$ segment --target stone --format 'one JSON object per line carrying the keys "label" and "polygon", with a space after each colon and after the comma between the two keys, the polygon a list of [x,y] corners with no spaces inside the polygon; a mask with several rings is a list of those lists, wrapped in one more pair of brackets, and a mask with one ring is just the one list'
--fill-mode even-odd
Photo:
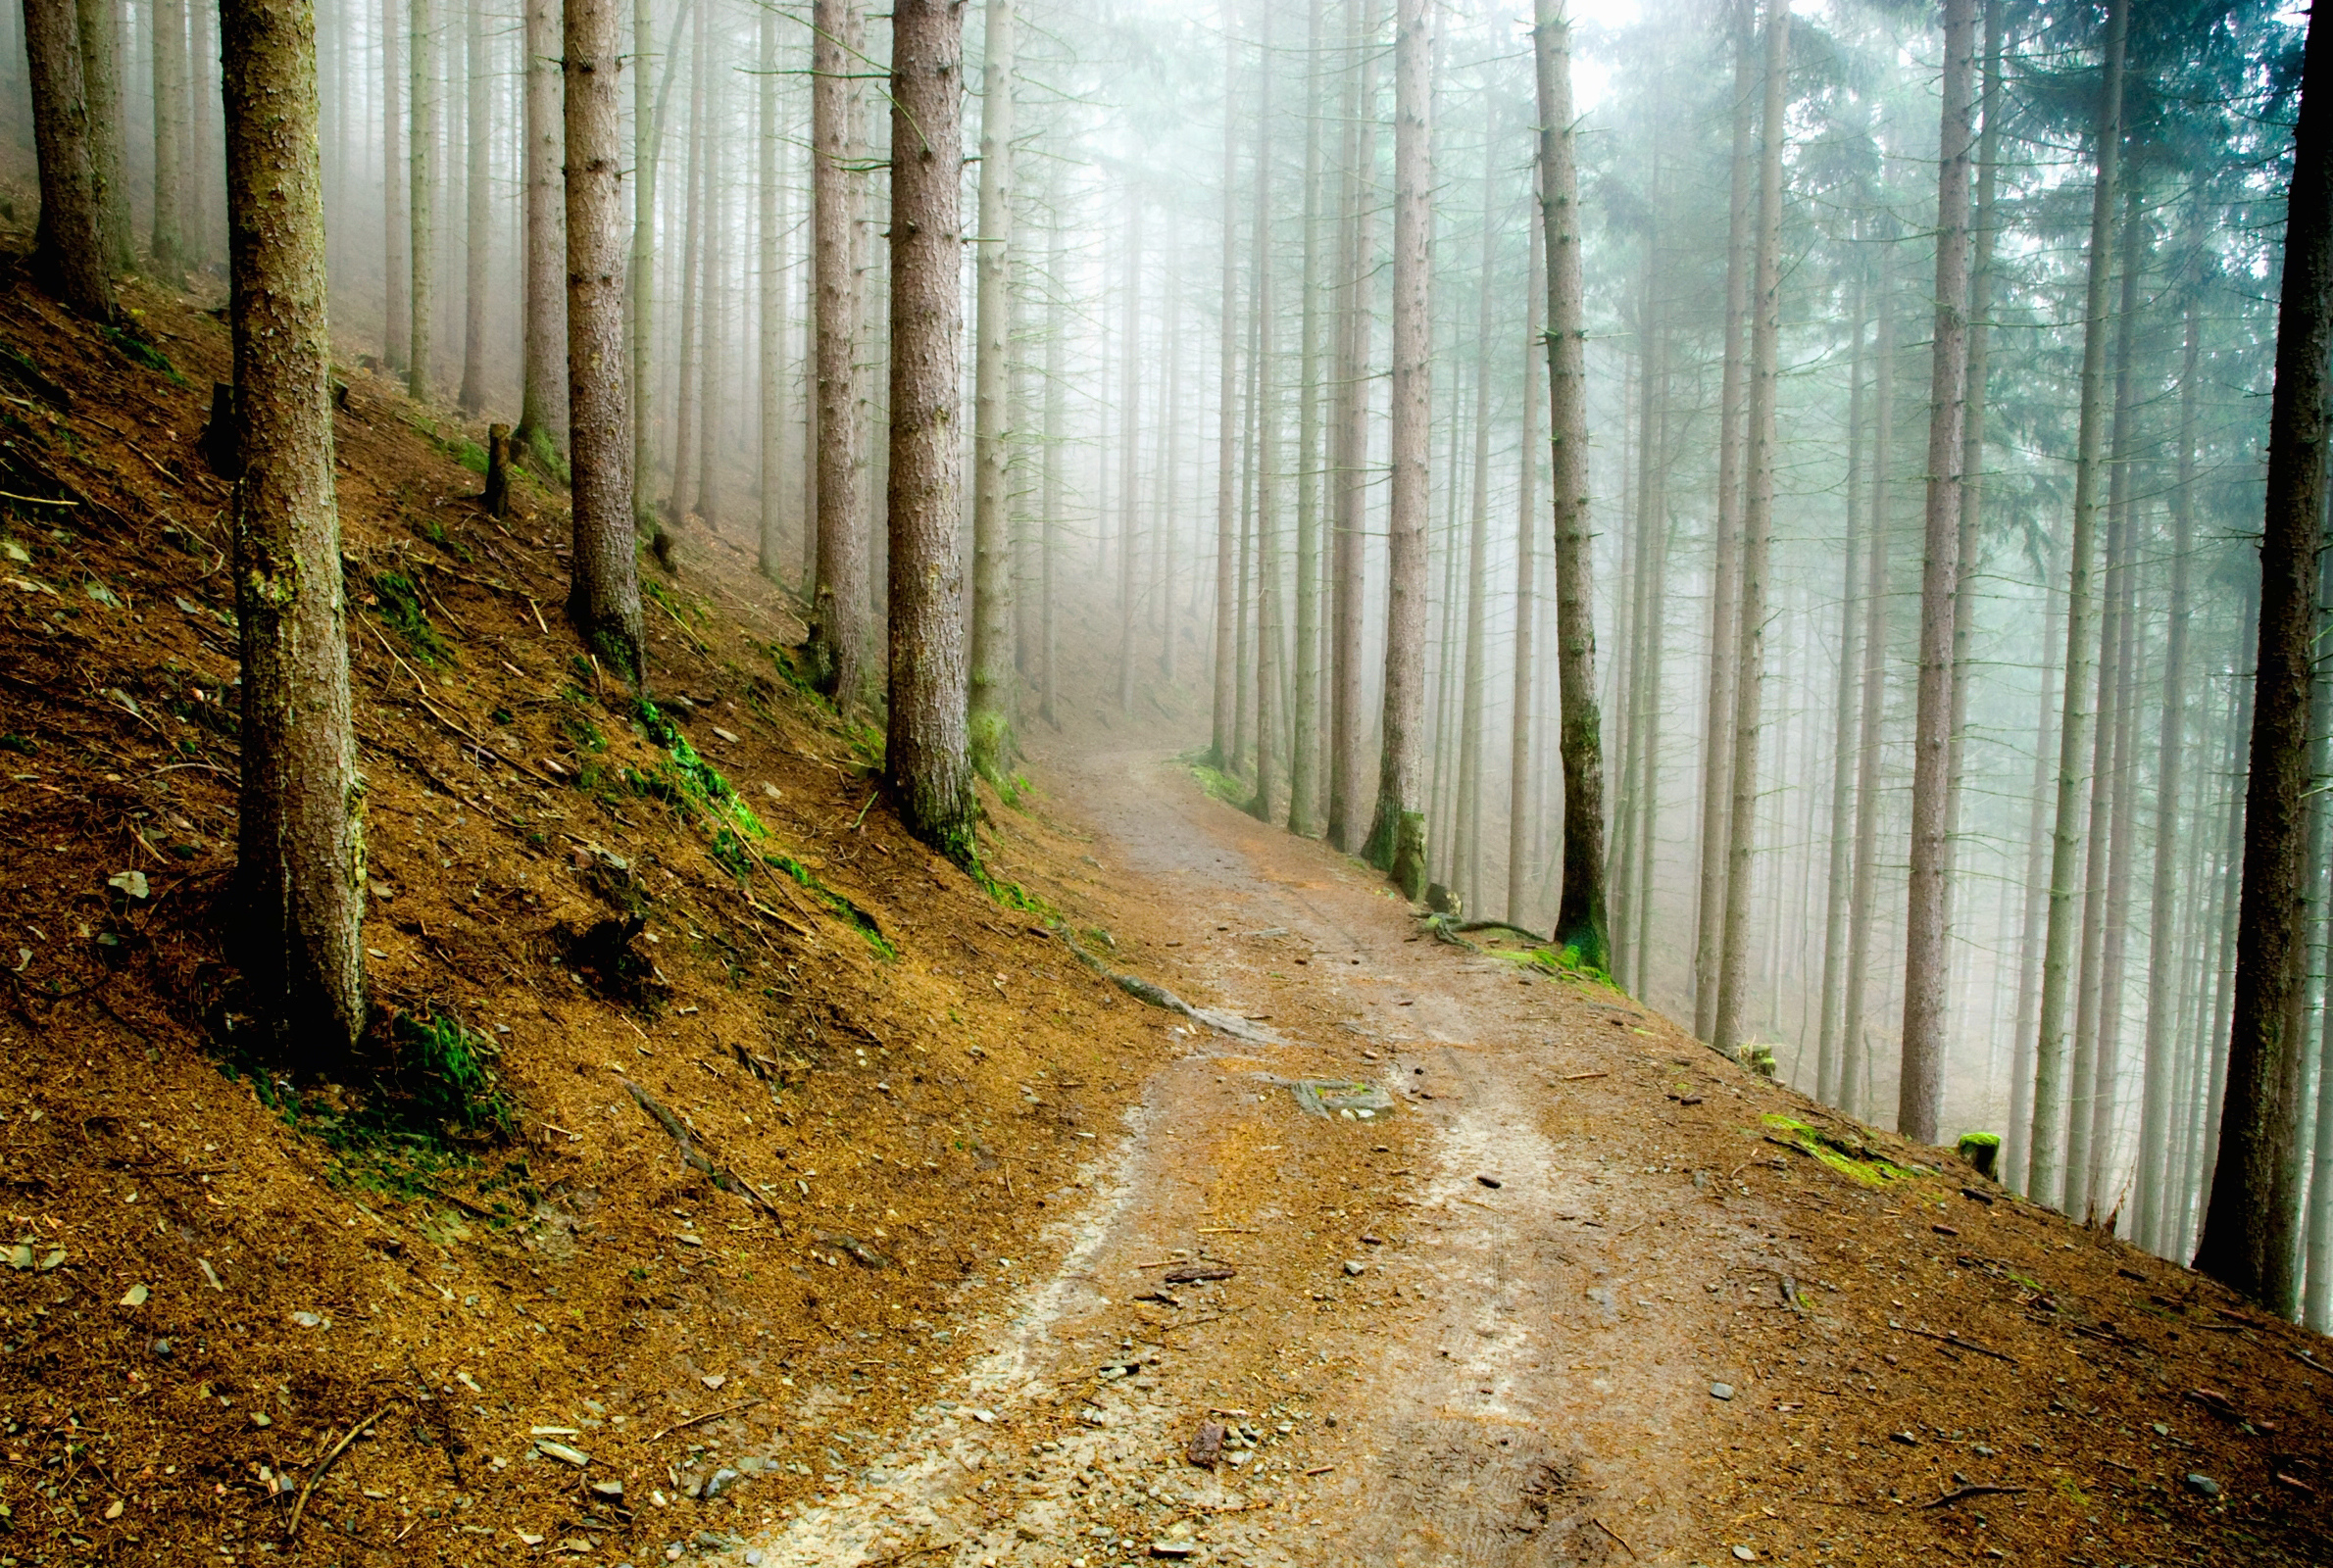
{"label": "stone", "polygon": [[2209,1476],[2191,1471],[2182,1477],[2182,1485],[2193,1494],[2209,1499],[2218,1497],[2222,1490],[2219,1483]]}
{"label": "stone", "polygon": [[1226,1430],[1220,1422],[1211,1420],[1202,1423],[1186,1447],[1185,1458],[1192,1465],[1211,1469],[1221,1457]]}
{"label": "stone", "polygon": [[1711,1396],[1716,1399],[1729,1401],[1734,1397],[1735,1390],[1730,1384],[1719,1382],[1713,1382],[1708,1389]]}
{"label": "stone", "polygon": [[745,1478],[737,1470],[722,1466],[704,1482],[701,1495],[706,1500],[713,1500],[740,1483]]}
{"label": "stone", "polygon": [[1366,1265],[1359,1260],[1346,1260],[1343,1265],[1343,1271],[1349,1277],[1359,1277],[1365,1273]]}
{"label": "stone", "polygon": [[588,1489],[594,1496],[611,1501],[620,1501],[624,1494],[622,1482],[615,1480],[591,1482]]}
{"label": "stone", "polygon": [[590,1459],[587,1453],[559,1442],[538,1439],[534,1446],[537,1451],[547,1457],[554,1458],[580,1468],[589,1464]]}

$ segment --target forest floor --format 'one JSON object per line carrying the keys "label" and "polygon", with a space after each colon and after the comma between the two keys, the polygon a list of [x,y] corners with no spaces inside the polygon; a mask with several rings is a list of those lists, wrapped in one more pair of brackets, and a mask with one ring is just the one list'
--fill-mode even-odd
{"label": "forest floor", "polygon": [[[1603,986],[1505,950],[1439,943],[1357,862],[1246,818],[1173,760],[1188,695],[1155,688],[1133,728],[1081,690],[1013,803],[986,796],[987,889],[904,837],[871,784],[871,745],[791,680],[797,608],[720,535],[692,523],[650,576],[656,709],[594,672],[560,625],[562,499],[531,483],[507,522],[475,509],[475,430],[351,364],[336,434],[371,858],[371,986],[384,1021],[355,1064],[272,1057],[249,1044],[229,960],[235,720],[224,488],[195,446],[226,336],[199,302],[133,287],[145,343],[96,336],[19,284],[0,283],[0,1183],[11,1267],[0,1271],[0,1568],[20,1563],[936,1563],[1062,1568],[1147,1557],[1223,1562],[2326,1562],[2333,1467],[2317,1341],[2185,1272],[2018,1201],[1949,1158],[1830,1117]],[[1204,1016],[1150,1007],[1083,964],[1071,950],[1176,993]]]}

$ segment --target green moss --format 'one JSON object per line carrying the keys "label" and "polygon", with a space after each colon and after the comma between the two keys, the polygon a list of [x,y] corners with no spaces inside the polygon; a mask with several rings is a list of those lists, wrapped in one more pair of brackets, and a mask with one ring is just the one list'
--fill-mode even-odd
{"label": "green moss", "polygon": [[140,367],[164,375],[174,385],[182,388],[189,385],[187,379],[159,349],[139,335],[114,326],[101,324],[98,329],[101,337],[127,361]]}
{"label": "green moss", "polygon": [[1191,773],[1206,794],[1214,799],[1246,810],[1254,793],[1242,782],[1204,760],[1189,763]]}
{"label": "green moss", "polygon": [[485,448],[466,438],[458,438],[449,444],[449,452],[462,466],[482,476],[488,468],[488,455]]}
{"label": "green moss", "polygon": [[1877,1187],[1906,1178],[1911,1173],[1869,1152],[1860,1139],[1772,1112],[1762,1115],[1762,1122],[1775,1133],[1787,1135],[1781,1140],[1837,1171],[1864,1185]]}
{"label": "green moss", "polygon": [[394,571],[375,571],[370,583],[378,602],[376,612],[381,621],[405,641],[410,651],[422,662],[434,667],[452,659],[452,649],[430,622],[422,603],[422,591],[413,578]]}

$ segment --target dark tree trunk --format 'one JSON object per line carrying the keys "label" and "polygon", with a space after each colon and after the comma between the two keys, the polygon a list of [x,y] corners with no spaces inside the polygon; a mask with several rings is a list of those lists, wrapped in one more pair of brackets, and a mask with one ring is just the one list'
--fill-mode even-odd
{"label": "dark tree trunk", "polygon": [[814,266],[816,280],[818,569],[807,655],[815,682],[846,714],[869,705],[873,682],[864,423],[858,360],[863,331],[857,243],[865,182],[855,166],[860,157],[858,94],[852,75],[863,69],[864,26],[861,0],[817,0],[813,31]]}
{"label": "dark tree trunk", "polygon": [[334,491],[324,232],[313,9],[276,0],[225,0],[222,12],[239,468],[234,499],[234,567],[243,677],[238,852],[240,955],[257,1007],[279,1046],[323,1069],[347,1051],[366,1021],[361,930],[366,887],[348,667],[348,632]]}
{"label": "dark tree trunk", "polygon": [[2229,1060],[2211,1199],[2196,1259],[2197,1268],[2290,1316],[2298,1303],[2300,1102],[2305,1052],[2299,1003],[2304,991],[2307,942],[2303,929],[2309,707],[2325,489],[2328,359],[2333,353],[2333,25],[2313,14],[2308,38],[2288,211],[2269,445],[2259,638]]}
{"label": "dark tree trunk", "polygon": [[961,335],[962,23],[965,0],[897,0],[893,23],[891,159],[890,427],[887,495],[889,525],[889,706],[885,769],[897,806],[909,830],[962,865],[974,862],[974,801],[966,728],[968,686],[959,526],[961,510]]}
{"label": "dark tree trunk", "polygon": [[32,260],[34,275],[70,307],[92,319],[111,323],[118,315],[112,280],[105,263],[74,0],[25,0],[24,16],[41,200]]}
{"label": "dark tree trunk", "polygon": [[117,0],[77,0],[77,20],[89,138],[89,154],[98,220],[101,258],[110,272],[126,272],[134,266],[125,150],[125,126],[120,66],[120,23]]}
{"label": "dark tree trunk", "polygon": [[183,281],[185,267],[183,228],[183,159],[188,132],[187,88],[188,74],[185,0],[151,0],[151,72],[154,106],[153,195],[150,263],[158,279],[174,285]]}
{"label": "dark tree trunk", "polygon": [[623,203],[619,97],[621,63],[618,0],[566,0],[563,40],[570,423],[571,448],[572,576],[566,612],[590,650],[636,685],[646,680],[645,652],[634,542],[630,428],[625,396]]}

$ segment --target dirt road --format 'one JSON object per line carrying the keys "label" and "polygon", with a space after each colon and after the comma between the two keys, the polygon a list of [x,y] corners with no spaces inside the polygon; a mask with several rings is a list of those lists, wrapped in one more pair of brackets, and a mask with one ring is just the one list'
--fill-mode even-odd
{"label": "dirt road", "polygon": [[[830,1448],[825,1491],[745,1555],[750,1563],[1097,1564],[1154,1557],[1243,1563],[1543,1564],[1607,1562],[2116,1560],[2180,1540],[2190,1560],[2215,1560],[2169,1424],[2137,1430],[2176,1399],[2099,1362],[2080,1305],[2026,1291],[2077,1234],[1955,1175],[1815,1156],[1777,1143],[1763,1114],[1812,1110],[1611,992],[1436,943],[1365,867],[1212,802],[1153,751],[1057,761],[1054,786],[1096,830],[1097,877],[1132,893],[1107,960],[1232,1016],[1244,1039],[1159,1014],[1185,1044],[1073,1183],[1053,1194],[1061,1265],[1021,1294],[964,1391],[907,1432],[863,1435],[851,1457]],[[1392,1108],[1365,1116],[1309,1112],[1293,1084],[1373,1085]],[[1203,1468],[1186,1451],[1211,1420],[1228,1434],[1222,1457]]]}

